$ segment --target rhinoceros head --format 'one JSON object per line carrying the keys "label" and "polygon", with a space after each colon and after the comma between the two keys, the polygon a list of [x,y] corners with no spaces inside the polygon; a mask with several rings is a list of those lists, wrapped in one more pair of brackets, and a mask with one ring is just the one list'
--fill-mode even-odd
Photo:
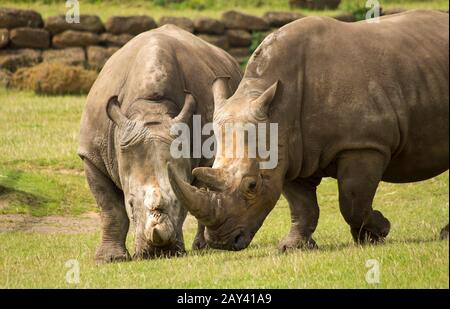
{"label": "rhinoceros head", "polygon": [[[218,144],[215,160],[212,168],[203,167],[195,168],[192,173],[199,186],[193,186],[183,180],[171,166],[168,167],[169,177],[173,190],[185,207],[205,226],[205,238],[209,246],[219,249],[234,250],[240,250],[246,248],[270,211],[273,209],[281,193],[281,174],[277,168],[270,170],[260,169],[260,156],[253,157],[247,152],[249,140],[245,139],[243,144],[236,141],[236,132],[224,130],[225,124],[254,124],[256,128],[258,123],[269,124],[268,108],[276,93],[278,83],[274,84],[262,93],[243,92],[237,91],[234,96],[228,99],[228,84],[226,79],[221,78],[214,81],[213,88],[215,107],[214,118],[215,132]],[[243,155],[237,155],[243,145]],[[230,148],[234,149],[231,156],[227,152]]]}
{"label": "rhinoceros head", "polygon": [[112,97],[107,104],[107,114],[116,126],[115,141],[118,169],[120,181],[124,195],[124,200],[128,215],[135,226],[135,258],[144,258],[175,255],[184,253],[184,244],[182,232],[182,225],[186,216],[186,211],[179,203],[171,188],[168,178],[166,165],[170,162],[184,181],[190,181],[191,173],[191,161],[184,158],[174,159],[170,153],[170,145],[175,137],[170,134],[170,127],[177,123],[188,123],[195,108],[195,100],[191,94],[186,94],[184,106],[179,114],[175,117],[177,109],[174,103],[167,101],[151,102],[142,100],[134,102],[128,109],[126,115],[121,110],[117,97]]}

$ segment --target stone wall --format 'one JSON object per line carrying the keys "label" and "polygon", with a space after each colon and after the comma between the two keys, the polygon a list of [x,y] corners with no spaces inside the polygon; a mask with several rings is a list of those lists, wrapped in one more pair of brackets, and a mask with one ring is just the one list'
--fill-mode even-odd
{"label": "stone wall", "polygon": [[[165,24],[174,24],[192,33],[205,40],[226,50],[239,61],[245,60],[250,54],[250,47],[252,43],[252,37],[255,32],[266,34],[292,21],[305,17],[299,14],[290,12],[268,12],[262,17],[253,16],[234,11],[225,12],[220,20],[207,17],[194,18],[163,16],[157,23],[151,16],[111,16],[104,24],[98,16],[92,15],[80,15],[80,23],[67,23],[64,16],[52,16],[44,20],[39,13],[31,10],[22,10],[7,8],[0,8],[0,70],[13,72],[22,67],[32,66],[42,62],[84,66],[89,69],[100,70],[108,58],[117,50],[137,34]],[[335,16],[342,21],[355,21],[352,15]]]}

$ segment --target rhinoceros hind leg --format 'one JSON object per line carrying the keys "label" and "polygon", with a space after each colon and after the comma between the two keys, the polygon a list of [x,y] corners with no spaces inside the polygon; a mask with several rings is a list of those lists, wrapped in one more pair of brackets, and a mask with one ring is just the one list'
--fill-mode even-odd
{"label": "rhinoceros hind leg", "polygon": [[208,248],[208,246],[207,244],[204,236],[205,226],[199,223],[198,222],[198,226],[197,233],[193,242],[192,247],[193,250],[202,250]]}
{"label": "rhinoceros hind leg", "polygon": [[440,239],[443,240],[448,239],[449,237],[449,224],[448,224],[443,228],[442,229],[440,233]]}
{"label": "rhinoceros hind leg", "polygon": [[355,242],[360,244],[369,243],[378,243],[383,242],[390,230],[390,222],[378,211],[372,210],[372,203],[378,185],[381,180],[385,165],[385,160],[383,155],[377,151],[367,150],[354,150],[342,154],[338,159],[338,168],[337,173],[339,192],[339,198],[340,210],[346,222],[350,225],[353,238]]}
{"label": "rhinoceros hind leg", "polygon": [[316,189],[322,179],[318,177],[312,177],[307,179],[298,179],[292,182],[286,184],[283,188],[283,193],[289,203],[291,218],[291,229],[288,235],[282,240],[278,246],[278,249],[283,252],[293,249],[318,249],[316,242],[312,239],[312,235],[317,227],[319,215],[319,207],[317,202]]}
{"label": "rhinoceros hind leg", "polygon": [[102,238],[101,243],[96,252],[95,259],[98,262],[113,262],[129,260],[130,256],[125,246],[126,236],[128,232],[129,224],[129,220],[125,208],[123,200],[123,193],[116,187],[112,181],[108,178],[91,163],[85,159],[84,162],[85,172],[90,189],[94,196],[101,211],[102,233]]}

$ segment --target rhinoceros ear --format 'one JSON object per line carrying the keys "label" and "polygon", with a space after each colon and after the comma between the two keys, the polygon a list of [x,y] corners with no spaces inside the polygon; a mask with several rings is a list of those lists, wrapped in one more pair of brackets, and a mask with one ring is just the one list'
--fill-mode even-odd
{"label": "rhinoceros ear", "polygon": [[230,98],[231,92],[229,86],[229,81],[230,77],[226,76],[219,76],[221,77],[216,77],[216,78],[213,82],[212,88],[214,99],[215,110],[217,110],[222,106],[226,99]]}
{"label": "rhinoceros ear", "polygon": [[185,90],[185,95],[186,93],[184,104],[182,109],[180,112],[173,120],[174,123],[187,123],[190,119],[195,111],[196,107],[196,101],[193,95]]}
{"label": "rhinoceros ear", "polygon": [[273,85],[269,87],[266,91],[255,100],[251,102],[253,112],[254,112],[255,117],[259,118],[263,118],[267,117],[269,109],[269,107],[275,96],[277,92],[278,87],[280,83],[279,81],[276,81]]}
{"label": "rhinoceros ear", "polygon": [[106,111],[109,119],[112,120],[115,124],[119,126],[126,122],[127,120],[126,116],[123,115],[120,109],[118,98],[117,96],[112,96],[108,101],[108,102],[106,106]]}

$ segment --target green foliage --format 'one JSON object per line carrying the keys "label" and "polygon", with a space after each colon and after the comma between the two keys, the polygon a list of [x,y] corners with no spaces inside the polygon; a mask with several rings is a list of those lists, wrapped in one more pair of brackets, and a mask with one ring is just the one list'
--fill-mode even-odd
{"label": "green foliage", "polygon": [[351,13],[355,18],[357,21],[361,20],[365,20],[366,14],[369,8],[366,8],[366,1],[357,0],[355,1],[344,1],[341,3],[339,8],[343,11]]}
{"label": "green foliage", "polygon": [[249,48],[251,53],[253,53],[258,47],[262,42],[264,39],[266,35],[264,32],[253,32],[252,35],[252,42],[250,47]]}

